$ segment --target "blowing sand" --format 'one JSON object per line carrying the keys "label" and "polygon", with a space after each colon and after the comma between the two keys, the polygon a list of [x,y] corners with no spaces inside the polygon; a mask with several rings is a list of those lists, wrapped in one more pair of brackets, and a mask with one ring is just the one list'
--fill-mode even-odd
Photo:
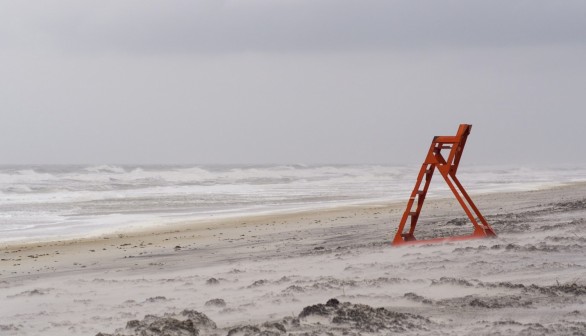
{"label": "blowing sand", "polygon": [[[0,246],[0,335],[94,335],[98,333],[129,335],[230,335],[341,334],[495,335],[586,335],[586,184],[579,184],[529,192],[474,195],[474,200],[498,234],[498,238],[443,244],[392,248],[390,242],[405,204],[356,206],[319,211],[204,220],[139,231],[115,233],[94,238]],[[451,199],[427,200],[417,232],[420,238],[472,232],[459,205]]]}

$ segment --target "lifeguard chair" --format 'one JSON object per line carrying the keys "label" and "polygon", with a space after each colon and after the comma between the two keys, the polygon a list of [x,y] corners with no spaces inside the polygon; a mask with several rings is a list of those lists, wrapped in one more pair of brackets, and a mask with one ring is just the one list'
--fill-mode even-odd
{"label": "lifeguard chair", "polygon": [[[432,142],[425,160],[419,172],[416,183],[408,202],[397,231],[392,242],[392,246],[397,246],[418,243],[432,243],[463,240],[497,236],[493,230],[482,215],[456,176],[460,160],[467,138],[470,133],[472,125],[461,123],[455,136],[435,136]],[[446,182],[473,225],[473,233],[468,235],[436,238],[423,240],[416,240],[414,233],[433,175],[436,168]],[[405,225],[410,218],[410,226],[408,231],[404,233]],[[442,150],[449,150],[447,157],[442,154]]]}

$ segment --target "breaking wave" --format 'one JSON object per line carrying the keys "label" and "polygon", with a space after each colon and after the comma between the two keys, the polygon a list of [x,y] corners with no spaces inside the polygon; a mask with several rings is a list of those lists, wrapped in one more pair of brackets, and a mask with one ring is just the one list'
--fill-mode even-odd
{"label": "breaking wave", "polygon": [[[349,165],[312,165],[184,166],[136,166],[97,165],[93,166],[0,166],[0,237],[0,241],[45,236],[49,232],[56,235],[72,232],[81,232],[131,223],[141,224],[222,214],[236,215],[240,213],[332,206],[358,202],[379,201],[390,202],[405,199],[413,186],[419,166]],[[491,167],[477,166],[459,170],[459,177],[470,192],[477,193],[535,189],[560,184],[586,180],[586,169],[579,167],[545,168]],[[429,197],[446,195],[449,191],[442,183],[436,183]]]}

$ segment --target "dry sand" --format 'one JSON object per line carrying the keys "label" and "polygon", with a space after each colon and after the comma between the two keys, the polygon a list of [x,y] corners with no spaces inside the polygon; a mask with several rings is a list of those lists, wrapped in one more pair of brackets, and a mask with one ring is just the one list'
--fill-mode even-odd
{"label": "dry sand", "polygon": [[[393,248],[389,244],[405,204],[355,206],[329,210],[181,223],[147,230],[112,234],[95,238],[0,246],[0,335],[94,335],[98,333],[133,335],[191,335],[195,334],[246,335],[322,334],[327,332],[350,335],[395,333],[421,335],[586,335],[586,183],[529,192],[474,195],[474,200],[498,234],[498,238],[454,243]],[[419,238],[471,232],[458,205],[451,199],[427,200],[417,232]]]}

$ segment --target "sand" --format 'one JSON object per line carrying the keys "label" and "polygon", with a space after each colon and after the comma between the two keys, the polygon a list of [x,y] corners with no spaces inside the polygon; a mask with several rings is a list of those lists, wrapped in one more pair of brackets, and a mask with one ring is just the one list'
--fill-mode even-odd
{"label": "sand", "polygon": [[[209,219],[80,239],[22,244],[0,244],[0,335],[94,335],[100,332],[107,334],[229,335],[266,334],[386,334],[393,333],[427,335],[471,334],[478,335],[586,335],[586,183],[536,191],[479,195],[472,196],[499,236],[494,239],[393,248],[390,243],[405,203],[357,205],[327,210],[275,214],[226,219]],[[464,213],[452,199],[434,199],[426,202],[417,232],[419,238],[471,232],[471,225],[464,222]]]}

